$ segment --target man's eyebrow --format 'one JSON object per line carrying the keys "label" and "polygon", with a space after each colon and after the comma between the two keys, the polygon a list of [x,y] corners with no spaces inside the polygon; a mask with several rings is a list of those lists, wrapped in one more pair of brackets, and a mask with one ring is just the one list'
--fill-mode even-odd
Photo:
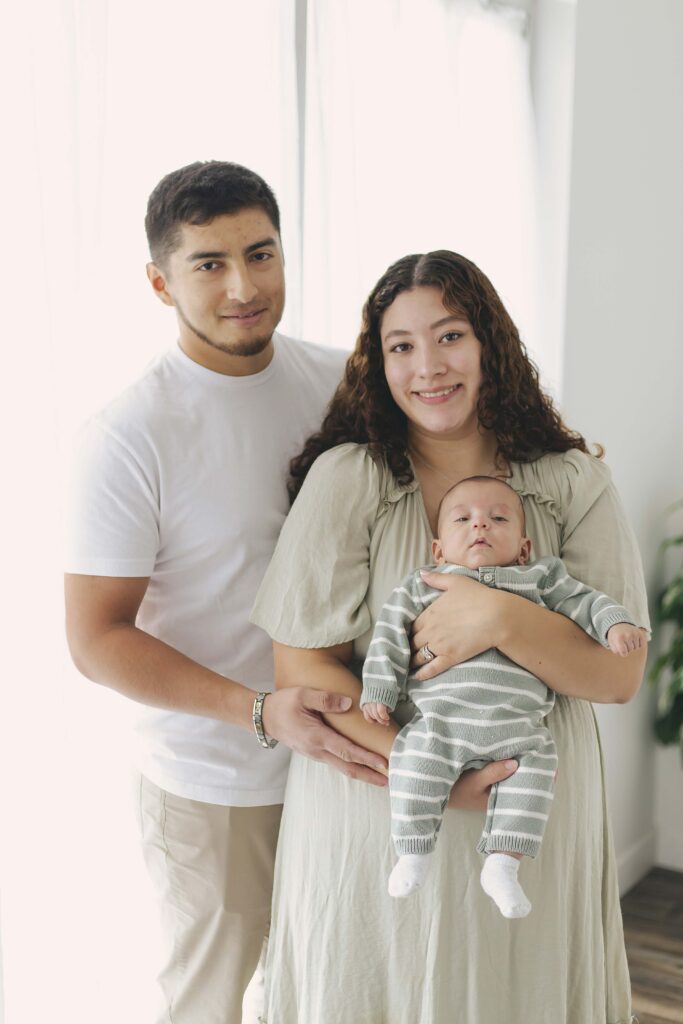
{"label": "man's eyebrow", "polygon": [[186,257],[187,262],[193,262],[201,259],[203,260],[218,259],[224,258],[230,254],[224,251],[197,251]]}
{"label": "man's eyebrow", "polygon": [[[468,323],[467,319],[464,315],[450,314],[449,315],[436,321],[430,325],[430,330],[434,330],[448,323],[456,321]],[[407,336],[412,333],[409,331],[400,329],[396,329],[391,331],[386,335],[384,340],[386,341],[393,336]]]}
{"label": "man's eyebrow", "polygon": [[242,252],[246,255],[262,248],[276,246],[276,238],[270,236],[253,243],[246,247]]}
{"label": "man's eyebrow", "polygon": [[[225,259],[231,255],[228,251],[195,251],[186,257],[186,262],[194,262],[198,260],[206,260]],[[276,245],[276,239],[270,236],[250,244],[243,251],[243,255],[248,255],[260,249]]]}

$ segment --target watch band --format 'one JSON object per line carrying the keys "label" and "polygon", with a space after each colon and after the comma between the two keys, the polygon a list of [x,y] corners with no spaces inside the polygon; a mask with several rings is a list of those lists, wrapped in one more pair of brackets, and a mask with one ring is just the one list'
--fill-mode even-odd
{"label": "watch band", "polygon": [[267,737],[264,730],[262,718],[262,710],[265,699],[268,694],[267,692],[258,692],[253,703],[252,719],[256,736],[260,745],[267,749],[272,749],[277,745],[278,740]]}

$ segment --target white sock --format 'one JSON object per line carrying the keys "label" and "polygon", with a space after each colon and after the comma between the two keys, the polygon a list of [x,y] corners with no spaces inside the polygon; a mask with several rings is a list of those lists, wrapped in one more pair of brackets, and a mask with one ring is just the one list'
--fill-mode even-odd
{"label": "white sock", "polygon": [[422,886],[429,870],[431,853],[424,854],[409,854],[400,856],[389,878],[388,887],[389,894],[394,897],[407,897]]}
{"label": "white sock", "polygon": [[487,856],[480,877],[482,888],[494,901],[505,918],[521,918],[527,916],[531,909],[531,905],[524,893],[517,877],[519,862],[516,858],[504,853],[495,853]]}

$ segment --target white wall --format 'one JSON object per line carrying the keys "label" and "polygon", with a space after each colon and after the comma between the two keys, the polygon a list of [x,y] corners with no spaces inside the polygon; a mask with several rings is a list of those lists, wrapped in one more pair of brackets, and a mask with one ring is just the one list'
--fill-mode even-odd
{"label": "white wall", "polygon": [[[683,422],[678,394],[683,380],[683,132],[683,5],[677,0],[579,0],[577,7],[575,75],[562,407],[569,423],[606,446],[608,460],[640,541],[650,596],[659,590],[657,548],[665,532],[664,507],[683,496],[680,453],[683,446]],[[598,708],[608,768],[608,787],[622,888],[627,888],[655,861],[683,869],[683,774],[677,754],[668,759],[655,750],[651,732],[654,697],[646,686],[631,705]]]}

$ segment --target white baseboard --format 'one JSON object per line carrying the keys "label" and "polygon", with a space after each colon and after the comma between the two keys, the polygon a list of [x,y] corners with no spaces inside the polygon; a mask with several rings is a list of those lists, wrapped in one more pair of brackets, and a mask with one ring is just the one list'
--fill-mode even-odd
{"label": "white baseboard", "polygon": [[657,862],[656,851],[656,834],[654,830],[650,831],[623,853],[617,857],[617,867],[620,897],[626,894],[650,869]]}

